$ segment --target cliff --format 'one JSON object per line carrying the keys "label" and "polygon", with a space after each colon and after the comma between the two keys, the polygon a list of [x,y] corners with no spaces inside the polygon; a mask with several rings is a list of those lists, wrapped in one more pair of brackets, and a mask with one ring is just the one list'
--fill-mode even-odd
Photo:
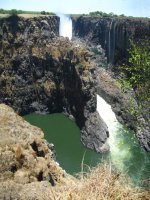
{"label": "cliff", "polygon": [[[125,181],[128,179],[121,180],[117,173],[112,172],[110,173],[110,165],[97,166],[94,170],[90,169],[90,173],[77,179],[64,172],[53,159],[53,146],[49,144],[43,139],[44,135],[40,129],[31,125],[13,111],[13,109],[3,104],[0,104],[0,199],[3,200],[44,200],[54,200],[59,199],[63,200],[76,199],[80,200],[87,199],[93,200],[97,199],[101,200],[105,198],[110,199],[126,199],[126,198],[135,200],[150,199],[149,191],[146,191],[131,187],[129,183]],[[124,181],[124,184],[121,183]]]}
{"label": "cliff", "polygon": [[[116,115],[117,118],[121,123],[126,125],[135,131],[137,137],[140,144],[146,151],[150,151],[150,128],[149,123],[147,119],[148,118],[144,116],[144,112],[137,115],[135,111],[139,111],[138,104],[134,91],[127,91],[123,92],[119,86],[117,79],[118,73],[112,73],[114,69],[118,72],[117,65],[127,59],[128,55],[128,49],[130,44],[130,40],[137,41],[143,39],[150,39],[150,19],[138,18],[112,18],[91,17],[84,16],[80,17],[73,17],[73,29],[74,37],[85,41],[85,43],[89,45],[93,45],[93,49],[95,52],[97,57],[103,57],[100,63],[97,59],[97,62],[99,62],[97,72],[97,93],[105,99],[111,106]],[[98,50],[99,46],[100,46],[104,49],[107,60],[111,65],[106,64],[104,58],[104,52]],[[148,110],[148,106],[144,109]]]}
{"label": "cliff", "polygon": [[90,17],[84,16],[86,17],[73,18],[73,30],[74,36],[82,38],[95,44],[100,44],[105,51],[109,63],[115,64],[122,61],[124,59],[128,56],[128,54],[127,50],[129,46],[129,40],[136,40],[144,38],[150,38],[150,19],[138,18],[110,18]]}
{"label": "cliff", "polygon": [[1,37],[0,44],[0,54],[1,58],[0,65],[0,84],[1,88],[0,93],[0,102],[9,105],[15,109],[18,113],[22,115],[33,112],[50,113],[63,112],[75,120],[81,131],[81,139],[84,145],[99,152],[103,151],[103,146],[108,136],[107,127],[98,114],[96,110],[96,68],[95,64],[91,59],[90,53],[86,48],[79,46],[74,42],[70,42],[68,39],[56,37],[58,33],[58,23],[59,21],[57,17],[45,17],[29,19],[25,19],[17,17],[10,17],[12,18],[0,19],[0,26]]}
{"label": "cliff", "polygon": [[[64,183],[65,178],[66,174],[53,159],[53,145],[48,143],[43,139],[44,135],[42,131],[38,128],[31,125],[18,115],[14,113],[13,109],[3,104],[0,104],[0,199],[31,199],[32,196],[37,197],[41,199],[41,195],[43,195],[42,190],[44,190],[45,199],[47,194],[52,195],[50,191],[50,187],[59,184]],[[36,194],[33,192],[36,191]]]}
{"label": "cliff", "polygon": [[97,77],[98,84],[97,87],[97,93],[106,100],[106,102],[110,104],[112,109],[116,116],[119,122],[134,131],[136,135],[140,145],[142,147],[147,151],[149,152],[150,150],[150,128],[149,124],[144,117],[143,113],[138,114],[138,116],[136,115],[136,111],[138,111],[138,105],[133,91],[129,90],[131,91],[125,90],[127,91],[123,92],[119,84],[116,80],[111,72],[103,68],[99,68],[97,71],[98,76]]}

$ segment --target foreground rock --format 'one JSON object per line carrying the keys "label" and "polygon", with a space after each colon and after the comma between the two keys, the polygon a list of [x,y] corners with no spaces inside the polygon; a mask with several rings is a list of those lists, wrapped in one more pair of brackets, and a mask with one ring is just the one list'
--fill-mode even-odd
{"label": "foreground rock", "polygon": [[3,104],[0,104],[0,199],[31,199],[35,198],[42,199],[51,199],[52,194],[49,188],[58,184],[63,184],[65,179],[64,177],[66,174],[58,165],[53,158],[53,150],[52,152],[53,145],[47,144],[43,138],[44,136],[43,132],[38,128],[31,125],[18,115],[14,113],[13,109]]}
{"label": "foreground rock", "polygon": [[[108,199],[125,199],[127,198],[139,200],[144,199],[149,199],[149,191],[140,190],[136,188],[131,187],[126,178],[122,180],[120,176],[112,171],[110,175],[110,166],[105,164],[101,166],[97,166],[94,170],[90,169],[90,173],[83,176],[83,171],[79,179],[77,179],[72,177],[65,173],[56,163],[52,158],[53,154],[43,138],[43,132],[38,128],[31,125],[16,114],[14,112],[11,108],[3,104],[0,104],[0,200],[54,200],[59,199],[63,200],[76,199],[82,200],[87,199],[93,200],[97,199],[101,200],[105,198]],[[123,180],[125,184],[121,184]]]}

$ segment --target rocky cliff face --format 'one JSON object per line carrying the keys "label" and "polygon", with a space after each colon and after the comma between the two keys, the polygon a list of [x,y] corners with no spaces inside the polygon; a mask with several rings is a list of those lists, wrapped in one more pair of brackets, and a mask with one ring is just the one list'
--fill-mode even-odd
{"label": "rocky cliff face", "polygon": [[150,128],[149,124],[144,118],[142,114],[142,113],[137,116],[135,112],[136,111],[138,110],[138,105],[135,99],[134,92],[132,91],[127,91],[123,92],[117,81],[113,77],[111,72],[101,68],[98,69],[98,74],[97,78],[98,82],[97,89],[97,93],[107,101],[111,106],[111,107],[115,114],[118,121],[128,127],[135,132],[140,145],[142,147],[147,151],[150,151]]}
{"label": "rocky cliff face", "polygon": [[108,62],[114,64],[126,58],[128,53],[127,50],[129,46],[129,40],[131,39],[135,40],[147,37],[148,38],[150,38],[150,21],[149,19],[137,18],[109,18],[89,17],[81,17],[77,18],[73,18],[73,31],[75,36],[82,38],[95,44],[100,44],[105,51],[106,51],[106,55],[108,59]]}
{"label": "rocky cliff face", "polygon": [[67,175],[58,165],[53,159],[53,145],[49,144],[43,139],[44,135],[42,131],[38,128],[31,125],[13,111],[13,109],[3,104],[0,104],[0,199],[31,199],[35,198],[42,199],[51,199],[52,194],[51,191],[52,186],[64,183],[65,179],[67,180]]}
{"label": "rocky cliff face", "polygon": [[[84,43],[95,45],[94,51],[96,51],[97,56],[102,57],[102,51],[98,51],[97,46],[101,45],[104,50],[105,50],[108,62],[115,65],[127,58],[128,54],[127,50],[129,46],[130,38],[131,40],[146,39],[144,38],[150,39],[150,19],[134,18],[110,18],[88,17],[81,17],[79,18],[73,18],[73,22],[74,36],[81,38],[86,42]],[[148,151],[150,151],[150,128],[149,124],[142,113],[138,117],[134,111],[138,111],[138,104],[135,98],[134,91],[126,91],[125,93],[119,88],[114,75],[110,70],[104,70],[108,69],[106,64],[102,65],[104,63],[104,59],[99,63],[97,73],[97,78],[98,82],[97,87],[97,93],[101,96],[110,104],[118,119],[122,123],[126,125],[135,131],[140,144],[143,147]]]}
{"label": "rocky cliff face", "polygon": [[33,112],[41,112],[46,113],[63,112],[70,116],[75,120],[81,131],[81,139],[84,144],[90,148],[100,152],[108,136],[107,127],[99,116],[96,110],[96,91],[95,87],[96,83],[95,69],[96,70],[94,62],[90,61],[91,56],[88,50],[71,42],[67,39],[56,37],[58,33],[58,23],[59,21],[57,17],[52,18],[46,17],[42,18],[24,19],[16,17],[15,18],[3,19],[0,22],[1,41],[0,42],[0,54],[1,58],[0,67],[0,84],[1,88],[0,93],[0,102],[5,103],[15,109],[18,113],[22,115]]}

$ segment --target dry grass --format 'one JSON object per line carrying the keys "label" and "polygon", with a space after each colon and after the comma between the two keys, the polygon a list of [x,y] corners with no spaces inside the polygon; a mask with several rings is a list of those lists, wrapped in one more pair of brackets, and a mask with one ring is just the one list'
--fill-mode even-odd
{"label": "dry grass", "polygon": [[42,16],[48,16],[50,15],[46,15],[36,14],[18,14],[18,16],[26,18],[30,18]]}
{"label": "dry grass", "polygon": [[[30,18],[42,16],[50,16],[48,15],[34,14],[18,14],[18,16],[26,18]],[[8,14],[0,14],[0,17],[7,17],[11,15]]]}
{"label": "dry grass", "polygon": [[112,172],[111,168],[107,165],[104,164],[103,166],[99,166],[95,168],[88,173],[84,174],[82,172],[77,179],[70,179],[70,180],[66,185],[62,186],[57,186],[52,190],[53,196],[55,200],[149,200],[150,198],[150,191],[146,191],[139,188],[136,188],[131,185],[129,180],[124,176],[124,177],[116,173],[112,173]]}

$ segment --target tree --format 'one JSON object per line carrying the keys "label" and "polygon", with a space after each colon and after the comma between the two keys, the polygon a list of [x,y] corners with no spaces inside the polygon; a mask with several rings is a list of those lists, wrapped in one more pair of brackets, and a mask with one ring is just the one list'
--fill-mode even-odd
{"label": "tree", "polygon": [[41,11],[42,16],[43,15],[46,15],[46,12],[45,11]]}
{"label": "tree", "polygon": [[134,90],[139,106],[141,109],[142,113],[144,109],[144,114],[149,120],[150,114],[149,115],[150,111],[150,40],[148,39],[142,39],[136,42],[130,42],[131,46],[129,50],[129,58],[127,62],[120,67],[118,68],[120,69],[122,74],[123,74],[123,78],[122,81],[125,81],[126,85],[130,86]]}
{"label": "tree", "polygon": [[16,9],[12,9],[11,11],[10,9],[10,15],[15,16],[18,14],[17,10]]}

